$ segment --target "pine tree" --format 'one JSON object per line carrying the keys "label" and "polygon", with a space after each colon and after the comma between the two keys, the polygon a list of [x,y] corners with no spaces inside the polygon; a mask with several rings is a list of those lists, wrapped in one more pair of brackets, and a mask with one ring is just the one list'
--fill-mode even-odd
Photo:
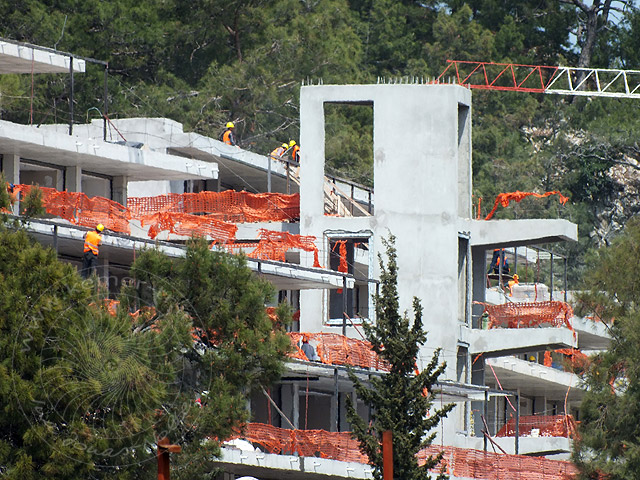
{"label": "pine tree", "polygon": [[[427,336],[422,323],[422,308],[419,300],[414,297],[413,304],[414,319],[412,325],[407,315],[401,315],[399,311],[399,297],[397,289],[397,260],[394,236],[383,241],[386,249],[387,262],[386,267],[380,257],[381,277],[381,294],[375,298],[376,310],[376,325],[364,324],[367,339],[372,345],[372,350],[391,365],[389,373],[371,379],[369,386],[360,381],[352,371],[350,376],[358,396],[373,411],[369,425],[357,414],[354,405],[347,403],[347,418],[352,426],[353,436],[359,440],[361,451],[369,457],[370,464],[374,467],[374,479],[381,480],[383,468],[381,444],[383,431],[391,430],[393,435],[394,478],[405,480],[430,479],[429,469],[436,467],[441,459],[442,454],[428,458],[425,465],[419,466],[416,455],[422,449],[430,445],[437,434],[431,432],[453,407],[453,403],[432,411],[433,399],[432,387],[447,365],[438,363],[440,349],[436,350],[430,362],[424,370],[416,375],[416,362],[420,346],[426,342]],[[447,478],[443,473],[437,478]]]}
{"label": "pine tree", "polygon": [[196,242],[188,248],[186,258],[172,260],[154,249],[140,254],[132,270],[137,282],[124,286],[116,308],[109,300],[103,288],[92,280],[83,281],[74,267],[59,261],[54,251],[30,239],[18,223],[0,224],[0,415],[0,477],[10,479],[155,479],[155,442],[164,435],[183,447],[183,453],[174,457],[174,479],[211,478],[216,474],[213,462],[220,449],[218,444],[247,419],[246,402],[251,389],[274,381],[283,369],[283,359],[291,346],[283,328],[291,313],[281,305],[275,325],[265,312],[265,303],[273,298],[273,286],[253,275],[242,258],[208,250],[206,243]]}
{"label": "pine tree", "polygon": [[579,433],[574,442],[573,460],[580,469],[582,479],[632,480],[637,478],[640,470],[640,446],[638,442],[640,435],[640,352],[638,345],[640,338],[640,281],[637,273],[640,268],[640,221],[634,220],[627,224],[623,233],[613,240],[612,246],[598,249],[589,259],[584,292],[581,296],[579,306],[584,314],[590,313],[606,324],[612,339],[608,350],[592,355],[588,367],[581,377],[587,391],[581,403]]}
{"label": "pine tree", "polygon": [[[185,367],[176,367],[176,382],[180,387],[172,391],[172,400],[163,404],[165,415],[161,423],[172,441],[183,445],[183,453],[174,457],[176,479],[215,478],[215,458],[219,452],[219,443],[248,420],[247,401],[252,390],[269,386],[279,378],[284,368],[285,355],[292,347],[284,328],[291,318],[291,311],[285,303],[277,308],[277,323],[267,316],[265,305],[273,300],[275,291],[270,283],[257,277],[247,266],[245,258],[218,251],[211,251],[206,241],[200,239],[190,241],[185,258],[171,259],[157,250],[145,250],[137,258],[131,270],[137,281],[121,300],[153,306],[161,316],[177,308],[187,315],[198,336],[196,342],[189,345],[178,359]],[[194,402],[197,396],[200,400],[199,405]]]}

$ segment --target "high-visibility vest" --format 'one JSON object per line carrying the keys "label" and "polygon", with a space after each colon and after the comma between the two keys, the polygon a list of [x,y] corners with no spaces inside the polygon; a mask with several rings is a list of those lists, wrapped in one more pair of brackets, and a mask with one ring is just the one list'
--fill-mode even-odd
{"label": "high-visibility vest", "polygon": [[281,146],[273,150],[270,155],[273,158],[280,159],[281,155],[285,152],[285,149]]}
{"label": "high-visibility vest", "polygon": [[233,137],[233,131],[229,129],[228,129],[224,132],[223,137],[223,143],[231,145],[235,145],[235,140]]}
{"label": "high-visibility vest", "polygon": [[84,248],[85,253],[90,251],[98,257],[100,242],[101,244],[102,236],[98,232],[94,231],[88,231],[85,237]]}
{"label": "high-visibility vest", "polygon": [[292,151],[292,160],[296,162],[299,162],[299,156],[298,151],[299,153],[300,148],[298,145],[294,145]]}

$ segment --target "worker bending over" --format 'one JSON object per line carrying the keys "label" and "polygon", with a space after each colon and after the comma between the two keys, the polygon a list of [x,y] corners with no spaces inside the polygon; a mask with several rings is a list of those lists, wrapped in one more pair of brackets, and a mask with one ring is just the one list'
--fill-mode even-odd
{"label": "worker bending over", "polygon": [[102,241],[102,233],[105,227],[101,224],[98,224],[95,229],[86,233],[84,241],[83,263],[81,273],[82,277],[86,279],[92,274],[95,274],[97,269],[97,260],[99,252],[99,247]]}
{"label": "worker bending over", "polygon": [[283,144],[275,149],[270,153],[270,157],[273,159],[278,160],[282,160],[283,155],[284,155],[288,148],[288,144],[287,143],[283,143]]}

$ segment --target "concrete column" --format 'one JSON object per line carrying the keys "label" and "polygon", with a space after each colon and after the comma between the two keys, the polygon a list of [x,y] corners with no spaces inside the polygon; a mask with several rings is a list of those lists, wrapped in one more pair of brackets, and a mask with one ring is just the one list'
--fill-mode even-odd
{"label": "concrete column", "polygon": [[106,283],[108,288],[109,276],[109,261],[108,256],[101,252],[100,253],[98,259],[98,266],[97,271],[98,277],[102,279]]}
{"label": "concrete column", "polygon": [[292,403],[293,409],[292,422],[295,428],[298,429],[300,428],[299,423],[299,384],[295,382],[292,386]]}
{"label": "concrete column", "polygon": [[544,413],[546,409],[546,397],[544,396],[536,396],[533,400],[533,414],[544,414]]}
{"label": "concrete column", "polygon": [[112,181],[112,200],[116,201],[126,207],[127,203],[127,193],[128,177],[124,176],[115,176]]}
{"label": "concrete column", "polygon": [[[473,284],[472,299],[473,301],[484,302],[486,295],[486,256],[484,248],[472,248],[472,280]],[[481,328],[480,319],[483,312],[483,306],[474,304],[472,306],[472,328]]]}
{"label": "concrete column", "polygon": [[[18,155],[10,154],[2,154],[2,171],[4,175],[7,182],[15,184],[20,184],[20,158]],[[18,216],[19,212],[19,202],[16,202],[13,206],[13,214]]]}
{"label": "concrete column", "polygon": [[[482,436],[483,423],[481,416],[484,411],[484,406],[482,401],[471,402],[471,407],[473,412],[472,417],[473,429],[475,429],[470,433],[475,436]],[[485,377],[484,375],[485,365],[484,357],[480,356],[472,366],[471,383],[475,385],[485,386]]]}
{"label": "concrete column", "polygon": [[[293,418],[294,405],[292,393],[293,385],[284,384],[280,386],[280,395],[281,401],[280,407],[285,416],[293,423],[292,416]],[[291,428],[289,422],[281,420],[281,427],[287,429]]]}
{"label": "concrete column", "polygon": [[63,191],[64,189],[64,181],[65,183],[64,171],[59,169],[55,169],[54,178],[54,188],[59,191]]}
{"label": "concrete column", "polygon": [[82,176],[82,171],[81,167],[77,166],[69,166],[65,168],[65,189],[70,192],[82,192],[82,184],[81,180]]}
{"label": "concrete column", "polygon": [[2,171],[4,175],[7,182],[15,184],[20,184],[20,158],[18,155],[10,154],[2,154]]}

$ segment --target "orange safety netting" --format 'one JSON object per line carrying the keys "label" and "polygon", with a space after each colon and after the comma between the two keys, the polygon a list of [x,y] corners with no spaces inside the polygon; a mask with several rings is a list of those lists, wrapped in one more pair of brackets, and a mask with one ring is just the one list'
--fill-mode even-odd
{"label": "orange safety netting", "polygon": [[[534,429],[538,429],[538,435],[544,437],[574,437],[577,431],[577,425],[572,415],[552,415],[548,416],[542,415],[528,415],[526,416],[521,416],[518,427],[519,429],[519,436],[531,436]],[[496,437],[510,437],[515,436],[515,419],[512,418],[497,432]]]}
{"label": "orange safety netting", "polygon": [[300,199],[299,194],[264,193],[258,194],[230,190],[221,192],[207,192],[176,194],[168,194],[152,197],[131,197],[126,201],[133,217],[139,217],[161,212],[191,214],[199,214],[206,213],[219,220],[234,223],[269,221],[287,221],[299,218],[299,211]]}
{"label": "orange safety netting", "polygon": [[[156,316],[157,312],[153,306],[144,306],[139,309],[133,312],[129,312],[129,316],[134,320],[138,320],[141,316],[146,322]],[[103,300],[103,306],[110,315],[115,317],[120,303],[118,300],[108,299],[108,298]],[[96,304],[91,304],[94,306]]]}
{"label": "orange safety netting", "polygon": [[565,349],[561,349],[555,350],[555,352],[568,356],[570,364],[572,371],[577,372],[583,372],[588,369],[590,362],[589,357],[578,349],[570,348]]}
{"label": "orange safety netting", "polygon": [[[432,471],[439,472],[443,467],[447,474],[462,478],[472,478],[480,480],[570,480],[576,478],[577,470],[571,462],[520,455],[507,455],[448,446],[443,447],[432,445],[417,453],[418,464],[424,464],[427,458],[444,452],[443,461]],[[357,440],[351,438],[350,432],[330,432],[323,430],[290,430],[259,423],[250,423],[245,426],[242,434],[235,434],[232,439],[243,438],[268,453],[288,455],[297,454],[304,457],[318,457],[347,462],[368,463],[368,458],[360,452]]]}
{"label": "orange safety netting", "polygon": [[524,198],[528,196],[533,196],[539,198],[543,198],[552,195],[559,195],[559,201],[563,206],[569,199],[563,195],[558,191],[545,192],[544,194],[540,194],[532,192],[524,192],[517,191],[513,192],[501,193],[496,197],[493,208],[489,214],[485,218],[485,220],[490,220],[495,213],[499,205],[507,208],[512,200],[519,202]]}
{"label": "orange safety netting", "polygon": [[348,273],[347,253],[346,244],[346,240],[337,240],[332,250],[335,251],[335,248],[339,246],[339,254],[340,260],[338,268],[338,271],[344,273]]}
{"label": "orange safety netting", "polygon": [[[100,223],[111,230],[123,233],[130,233],[129,221],[131,217],[129,211],[120,203],[101,197],[88,198],[86,194],[78,192],[59,191],[53,188],[39,187],[43,194],[43,204],[47,213],[64,219],[73,224],[90,227],[94,227]],[[32,187],[31,185],[17,185],[14,191],[18,191],[24,194],[28,194]]]}
{"label": "orange safety netting", "polygon": [[284,262],[287,251],[293,248],[303,250],[309,252],[313,252],[314,258],[313,267],[320,267],[318,250],[314,242],[317,238],[313,236],[305,236],[283,232],[260,229],[259,234],[260,238],[258,242],[257,247],[254,251],[247,254],[248,257],[260,259],[267,259],[280,261]]}
{"label": "orange safety netting", "polygon": [[[230,242],[234,240],[236,228],[232,223],[270,221],[289,221],[299,218],[299,194],[288,195],[276,193],[253,194],[246,192],[226,191],[160,195],[156,197],[129,197],[127,208],[117,202],[101,197],[88,198],[84,193],[78,192],[58,191],[51,188],[39,187],[43,193],[43,205],[49,214],[58,216],[74,224],[92,227],[101,222],[109,230],[124,233],[130,233],[129,220],[138,218],[143,224],[152,225],[150,235],[153,239],[160,231],[168,230],[172,233],[183,235],[211,235],[217,242]],[[28,193],[32,185],[15,185],[13,194],[17,196],[21,192]]]}
{"label": "orange safety netting", "polygon": [[[232,246],[238,227],[233,222],[280,221],[293,219],[299,217],[299,194],[287,195],[275,193],[257,194],[231,191],[219,192],[202,192],[194,194],[170,194],[153,197],[129,197],[127,208],[116,202],[100,197],[88,198],[84,193],[61,191],[39,186],[43,193],[43,205],[48,213],[62,218],[74,224],[92,227],[101,222],[109,230],[130,234],[129,220],[138,219],[142,226],[149,226],[148,234],[153,240],[162,231],[184,236],[203,235],[211,237],[215,243],[227,244],[230,251],[252,247],[253,251],[247,255],[254,258],[285,261],[286,251],[295,248],[314,253],[314,267],[321,267],[317,248],[314,243],[316,237],[297,235],[260,229],[260,240],[251,245],[243,244]],[[32,185],[15,185],[13,195],[29,193]]]}
{"label": "orange safety netting", "polygon": [[371,350],[371,345],[368,341],[352,339],[339,334],[327,333],[313,333],[291,332],[288,334],[297,350],[290,356],[304,360],[307,360],[306,356],[298,346],[303,335],[308,335],[311,344],[315,346],[316,351],[321,363],[333,365],[348,365],[385,371],[389,371],[390,367],[388,363],[380,358],[376,353]]}
{"label": "orange safety netting", "polygon": [[221,221],[210,215],[196,215],[180,213],[157,212],[157,213],[140,217],[141,225],[143,226],[150,225],[148,236],[153,239],[162,231],[168,231],[174,234],[189,236],[210,236],[215,242],[223,243],[234,242],[237,229],[237,225]]}
{"label": "orange safety netting", "polygon": [[497,305],[484,304],[486,310],[489,315],[489,328],[526,328],[551,326],[556,327],[564,326],[574,331],[569,319],[574,315],[571,306],[564,302],[558,301],[548,301],[546,302],[534,302],[508,303]]}

